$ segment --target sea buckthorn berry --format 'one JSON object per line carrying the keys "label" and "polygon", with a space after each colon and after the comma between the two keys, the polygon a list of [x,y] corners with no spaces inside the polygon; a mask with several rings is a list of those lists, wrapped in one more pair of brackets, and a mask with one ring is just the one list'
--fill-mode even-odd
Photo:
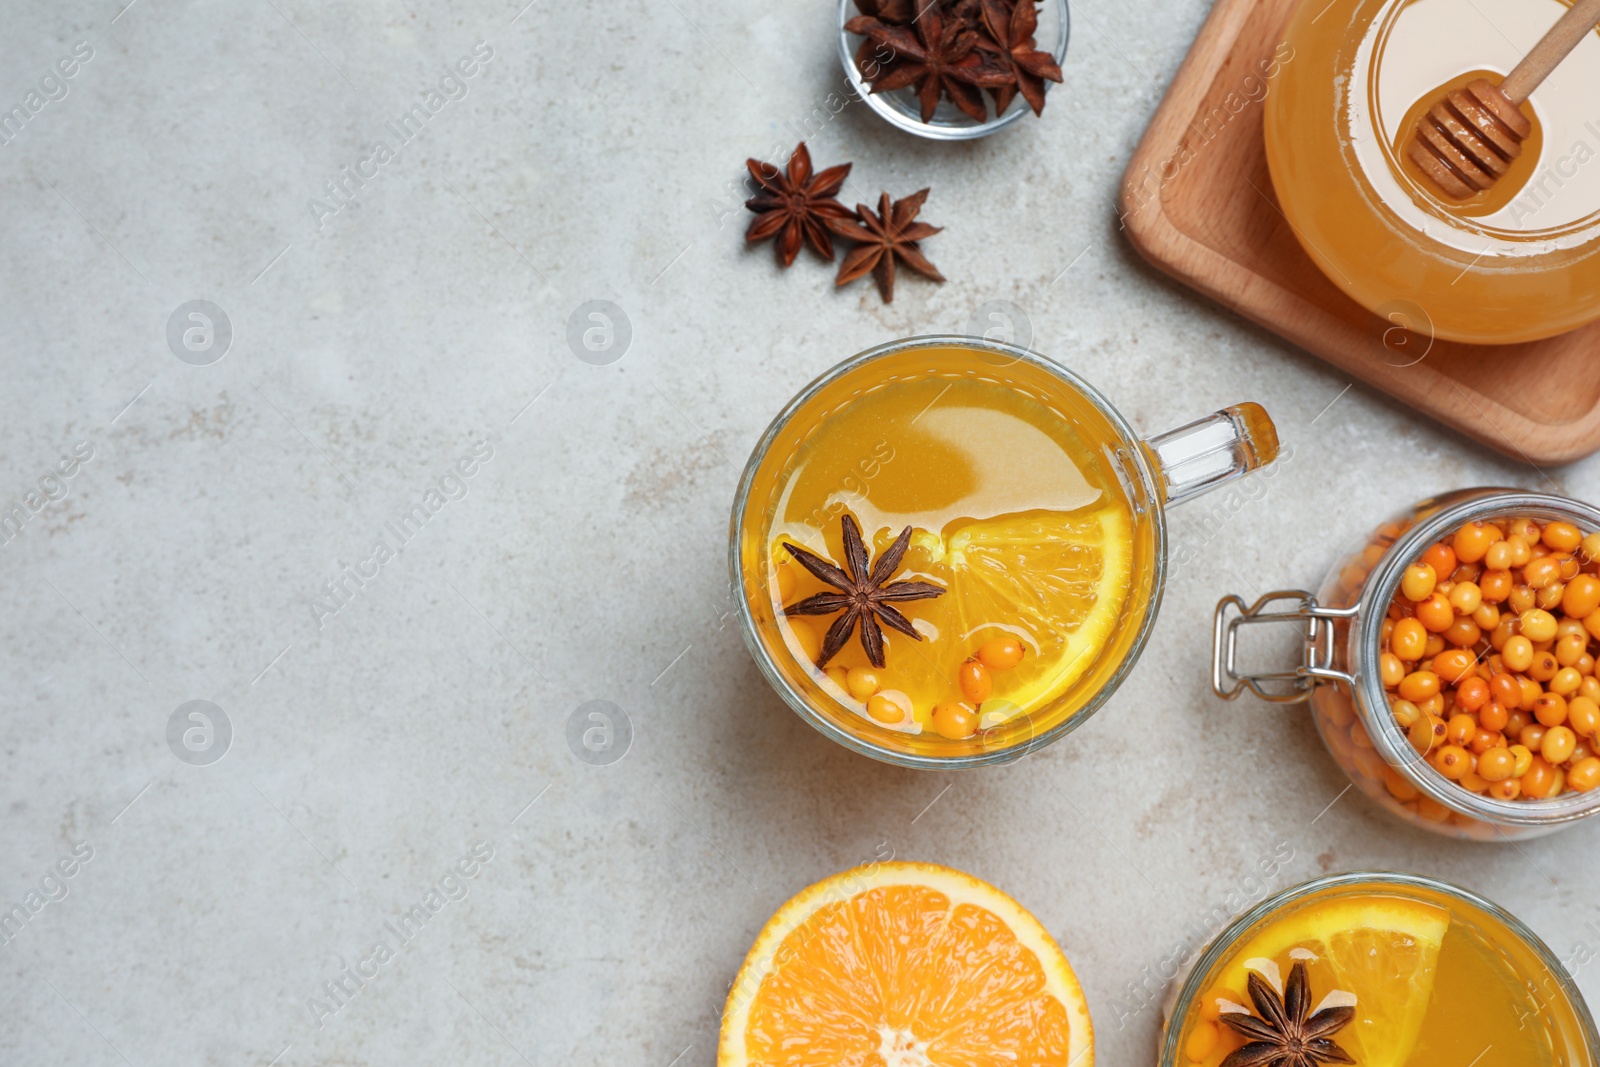
{"label": "sea buckthorn berry", "polygon": [[1600,704],[1591,698],[1579,695],[1572,697],[1568,703],[1568,713],[1567,724],[1579,735],[1585,737],[1595,737],[1600,730]]}
{"label": "sea buckthorn berry", "polygon": [[1594,674],[1595,664],[1595,657],[1587,652],[1573,665],[1579,670],[1580,674],[1586,677]]}
{"label": "sea buckthorn berry", "polygon": [[1455,611],[1461,615],[1472,615],[1483,602],[1481,589],[1476,582],[1466,581],[1455,585],[1449,590],[1447,595]]}
{"label": "sea buckthorn berry", "polygon": [[883,690],[872,695],[866,702],[867,713],[875,720],[886,725],[901,725],[912,719],[912,703],[908,695],[898,690]]}
{"label": "sea buckthorn berry", "polygon": [[1467,712],[1478,712],[1489,702],[1489,687],[1487,682],[1476,674],[1470,674],[1457,685],[1455,700],[1458,707]]}
{"label": "sea buckthorn berry", "polygon": [[1522,576],[1523,583],[1532,589],[1537,590],[1560,580],[1561,565],[1559,561],[1548,555],[1530,560],[1523,569]]}
{"label": "sea buckthorn berry", "polygon": [[1515,584],[1509,571],[1501,570],[1488,570],[1477,580],[1481,595],[1485,601],[1496,603],[1504,602],[1509,596]]}
{"label": "sea buckthorn berry", "polygon": [[1531,640],[1521,634],[1508,638],[1500,652],[1504,665],[1510,672],[1524,672],[1532,665],[1534,653]]}
{"label": "sea buckthorn berry", "polygon": [[1547,649],[1534,651],[1531,663],[1526,672],[1531,679],[1538,683],[1545,683],[1550,682],[1561,668],[1555,658],[1554,654]]}
{"label": "sea buckthorn berry", "polygon": [[1533,701],[1533,715],[1541,726],[1559,726],[1566,721],[1566,698],[1557,693],[1540,693],[1538,701]]}
{"label": "sea buckthorn berry", "polygon": [[1390,795],[1403,802],[1416,799],[1419,795],[1419,791],[1390,767],[1385,766],[1383,770],[1384,785]]}
{"label": "sea buckthorn berry", "polygon": [[1483,602],[1470,616],[1482,631],[1492,631],[1500,624],[1501,614],[1498,607],[1494,603]]}
{"label": "sea buckthorn berry", "polygon": [[1563,725],[1550,728],[1541,742],[1540,755],[1553,766],[1558,766],[1570,758],[1576,745],[1576,735],[1569,727]]}
{"label": "sea buckthorn berry", "polygon": [[1430,564],[1424,563],[1414,563],[1403,572],[1401,583],[1401,592],[1410,600],[1419,602],[1427,598],[1433,593],[1439,577]]}
{"label": "sea buckthorn berry", "polygon": [[992,691],[992,682],[988,669],[977,659],[970,659],[962,664],[958,672],[958,682],[964,697],[973,704],[979,704],[988,699]]}
{"label": "sea buckthorn berry", "polygon": [[1469,617],[1457,617],[1443,635],[1446,643],[1461,649],[1466,649],[1476,646],[1482,636],[1481,628]]}
{"label": "sea buckthorn berry", "polygon": [[1536,681],[1527,677],[1520,677],[1519,682],[1522,692],[1521,708],[1526,709],[1531,709],[1534,703],[1542,693],[1542,688]]}
{"label": "sea buckthorn berry", "polygon": [[1429,797],[1424,795],[1417,798],[1417,814],[1424,819],[1438,823],[1449,823],[1454,813],[1448,808]]}
{"label": "sea buckthorn berry", "polygon": [[1527,773],[1530,768],[1533,757],[1532,751],[1526,745],[1516,744],[1509,747],[1515,762],[1513,773],[1515,777],[1520,777]]}
{"label": "sea buckthorn berry", "polygon": [[1450,574],[1455,570],[1458,561],[1455,553],[1449,545],[1443,542],[1437,542],[1430,546],[1422,553],[1420,561],[1429,565],[1436,574]]}
{"label": "sea buckthorn berry", "polygon": [[1504,780],[1513,776],[1516,762],[1515,758],[1508,749],[1501,747],[1493,747],[1479,755],[1477,773],[1490,783]]}
{"label": "sea buckthorn berry", "polygon": [[1547,611],[1536,608],[1523,612],[1519,618],[1519,632],[1531,642],[1535,643],[1552,640],[1557,636],[1557,620]]}
{"label": "sea buckthorn berry", "polygon": [[1541,529],[1537,521],[1529,517],[1521,517],[1510,520],[1506,527],[1507,535],[1520,538],[1527,544],[1533,544],[1540,541]]}
{"label": "sea buckthorn berry", "polygon": [[1442,718],[1421,714],[1407,731],[1407,737],[1413,748],[1420,755],[1426,756],[1432,749],[1442,742],[1445,725]]}
{"label": "sea buckthorn berry", "polygon": [[815,663],[821,653],[821,639],[815,628],[807,620],[787,618],[785,622],[800,650],[801,655],[806,662]]}
{"label": "sea buckthorn berry", "polygon": [[1587,574],[1579,574],[1567,583],[1563,597],[1562,608],[1567,615],[1577,619],[1582,619],[1600,609],[1600,578]]}
{"label": "sea buckthorn berry", "polygon": [[1468,748],[1476,755],[1481,756],[1485,752],[1494,748],[1505,748],[1506,740],[1502,733],[1479,728],[1469,743]]}
{"label": "sea buckthorn berry", "polygon": [[1452,716],[1447,722],[1447,730],[1446,737],[1448,744],[1465,747],[1477,733],[1478,727],[1475,717],[1465,713]]}
{"label": "sea buckthorn berry", "polygon": [[855,667],[849,669],[847,673],[846,688],[855,699],[865,701],[879,690],[883,681],[875,669],[868,667]]}
{"label": "sea buckthorn berry", "polygon": [[1587,634],[1568,633],[1558,638],[1554,651],[1558,661],[1562,666],[1567,667],[1576,666],[1586,653],[1588,643]]}
{"label": "sea buckthorn berry", "polygon": [[953,702],[937,704],[932,711],[932,725],[935,731],[943,737],[953,740],[960,740],[970,737],[976,732],[978,720],[976,712],[964,704]]}
{"label": "sea buckthorn berry", "polygon": [[1600,676],[1590,675],[1585,677],[1584,682],[1580,685],[1579,694],[1600,703]]}
{"label": "sea buckthorn berry", "polygon": [[1390,688],[1397,686],[1406,673],[1404,665],[1399,657],[1390,652],[1380,654],[1380,675],[1385,687]]}
{"label": "sea buckthorn berry", "polygon": [[1548,686],[1550,693],[1568,696],[1576,692],[1581,684],[1582,675],[1575,667],[1562,667],[1549,681]]}
{"label": "sea buckthorn berry", "polygon": [[1396,621],[1390,644],[1391,651],[1402,660],[1414,662],[1421,658],[1424,652],[1427,640],[1427,633],[1422,624],[1412,617]]}
{"label": "sea buckthorn berry", "polygon": [[1501,531],[1492,524],[1481,522],[1472,522],[1462,527],[1456,532],[1452,544],[1456,558],[1460,562],[1470,563],[1482,560],[1492,544],[1503,538]]}
{"label": "sea buckthorn berry", "polygon": [[1538,541],[1538,535],[1535,529],[1532,539],[1519,535],[1514,535],[1507,539],[1511,544],[1513,549],[1513,557],[1512,564],[1513,568],[1525,566],[1534,556],[1529,546]]}
{"label": "sea buckthorn berry", "polygon": [[1571,580],[1577,576],[1581,571],[1582,564],[1574,557],[1568,554],[1562,553],[1559,557],[1561,561],[1561,579],[1563,583]]}
{"label": "sea buckthorn berry", "polygon": [[1455,621],[1455,613],[1448,599],[1441,594],[1433,593],[1416,605],[1416,618],[1429,632],[1442,633]]}
{"label": "sea buckthorn berry", "polygon": [[1220,1039],[1220,1034],[1215,1022],[1201,1021],[1192,1030],[1185,1044],[1185,1053],[1189,1060],[1197,1063],[1205,1060],[1216,1047]]}
{"label": "sea buckthorn berry", "polygon": [[1521,782],[1515,777],[1496,782],[1492,782],[1487,792],[1490,797],[1501,800],[1508,801],[1517,799],[1521,794]]}
{"label": "sea buckthorn berry", "polygon": [[1454,648],[1442,652],[1432,660],[1430,669],[1445,681],[1453,684],[1462,680],[1471,674],[1476,664],[1475,658],[1472,653],[1463,648]]}
{"label": "sea buckthorn berry", "polygon": [[1600,639],[1600,611],[1596,611],[1582,620],[1586,630],[1592,638]]}
{"label": "sea buckthorn berry", "polygon": [[1543,799],[1551,795],[1556,785],[1556,771],[1541,756],[1533,756],[1527,769],[1519,778],[1522,788],[1522,793],[1534,799]]}
{"label": "sea buckthorn berry", "polygon": [[1426,642],[1424,650],[1424,657],[1429,658],[1435,656],[1444,650],[1447,642],[1441,633],[1429,633]]}
{"label": "sea buckthorn berry", "polygon": [[1523,584],[1515,585],[1506,601],[1507,609],[1519,615],[1538,606],[1536,591],[1530,586]]}
{"label": "sea buckthorn berry", "polygon": [[1536,753],[1541,749],[1544,737],[1549,728],[1540,723],[1534,722],[1524,727],[1517,740]]}
{"label": "sea buckthorn berry", "polygon": [[1459,779],[1458,783],[1462,788],[1474,793],[1483,793],[1491,784],[1471,769]]}
{"label": "sea buckthorn berry", "polygon": [[1600,785],[1600,759],[1592,756],[1574,763],[1567,773],[1566,784],[1576,791],[1588,792]]}
{"label": "sea buckthorn berry", "polygon": [[1509,540],[1497,542],[1488,548],[1483,561],[1486,569],[1490,571],[1507,571],[1514,565],[1513,561],[1514,551]]}
{"label": "sea buckthorn berry", "polygon": [[1558,608],[1562,602],[1565,587],[1563,583],[1556,582],[1535,591],[1535,603],[1537,607],[1550,611]]}
{"label": "sea buckthorn berry", "polygon": [[[1459,564],[1456,569],[1447,576],[1447,580],[1453,584],[1464,582],[1475,582],[1479,576],[1483,573],[1484,567],[1481,562]],[[1448,588],[1440,591],[1448,592]]]}
{"label": "sea buckthorn berry", "polygon": [[1025,646],[1018,638],[1011,636],[1004,636],[987,641],[978,650],[976,658],[991,670],[1009,670],[1018,665],[1025,655]]}
{"label": "sea buckthorn berry", "polygon": [[1398,688],[1401,697],[1414,702],[1421,702],[1440,693],[1440,676],[1432,671],[1415,671],[1403,678]]}
{"label": "sea buckthorn berry", "polygon": [[794,570],[787,563],[780,563],[775,566],[776,578],[776,584],[780,603],[787,603],[793,595],[796,585],[796,576]]}
{"label": "sea buckthorn berry", "polygon": [[1416,704],[1409,701],[1403,700],[1395,700],[1391,706],[1391,711],[1398,725],[1405,729],[1409,729],[1422,715]]}
{"label": "sea buckthorn berry", "polygon": [[826,668],[825,673],[828,678],[841,689],[848,691],[848,684],[847,680],[848,674],[847,670],[843,666],[834,665]]}
{"label": "sea buckthorn berry", "polygon": [[1479,725],[1488,730],[1499,731],[1506,731],[1509,721],[1509,715],[1504,706],[1499,701],[1490,701],[1482,706],[1478,711]]}
{"label": "sea buckthorn berry", "polygon": [[1587,640],[1588,634],[1582,620],[1573,618],[1564,615],[1558,620],[1557,631],[1557,642],[1573,635]]}
{"label": "sea buckthorn berry", "polygon": [[1521,685],[1514,676],[1503,671],[1496,671],[1489,680],[1491,698],[1511,710],[1521,705]]}
{"label": "sea buckthorn berry", "polygon": [[1557,551],[1566,552],[1575,552],[1580,546],[1584,537],[1577,527],[1565,521],[1557,520],[1545,525],[1541,538],[1544,544]]}
{"label": "sea buckthorn berry", "polygon": [[1451,744],[1446,744],[1438,749],[1430,758],[1432,765],[1445,777],[1453,781],[1459,781],[1471,768],[1471,756],[1464,748]]}
{"label": "sea buckthorn berry", "polygon": [[1445,710],[1445,702],[1442,691],[1419,702],[1417,706],[1423,714],[1436,717],[1442,716]]}
{"label": "sea buckthorn berry", "polygon": [[1579,553],[1584,560],[1589,561],[1600,560],[1600,532],[1587,534],[1581,542]]}

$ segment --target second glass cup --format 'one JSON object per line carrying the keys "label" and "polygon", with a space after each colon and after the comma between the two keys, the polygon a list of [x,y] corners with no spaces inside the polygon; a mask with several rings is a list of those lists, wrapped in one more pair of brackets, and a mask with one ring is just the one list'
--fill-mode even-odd
{"label": "second glass cup", "polygon": [[1143,649],[1159,605],[1167,564],[1165,509],[1271,462],[1279,450],[1274,424],[1258,404],[1239,404],[1157,437],[1142,439],[1097,390],[1059,364],[1026,349],[968,336],[929,336],[891,342],[858,354],[814,380],[776,417],[756,446],[739,485],[731,521],[730,574],[741,630],[758,667],[793,709],[825,734],[856,752],[907,767],[950,768],[1005,762],[1067,734],[1109,699]]}

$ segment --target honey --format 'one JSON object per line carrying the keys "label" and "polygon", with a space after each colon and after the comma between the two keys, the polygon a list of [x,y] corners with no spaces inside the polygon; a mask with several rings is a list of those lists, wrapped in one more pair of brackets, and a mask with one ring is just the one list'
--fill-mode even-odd
{"label": "honey", "polygon": [[1523,109],[1536,128],[1508,173],[1490,190],[1460,203],[1440,196],[1403,153],[1417,119],[1442,93],[1480,75],[1498,83],[1567,8],[1557,0],[1305,0],[1287,30],[1292,53],[1265,108],[1265,137],[1269,164],[1281,207],[1305,250],[1335,285],[1365,306],[1424,335],[1474,343],[1513,343],[1564,333],[1600,316],[1600,94],[1600,34],[1590,34],[1532,95]]}

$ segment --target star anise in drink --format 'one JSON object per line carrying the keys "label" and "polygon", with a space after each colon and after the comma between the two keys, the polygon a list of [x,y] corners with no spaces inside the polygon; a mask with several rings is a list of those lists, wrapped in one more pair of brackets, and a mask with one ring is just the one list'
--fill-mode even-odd
{"label": "star anise in drink", "polygon": [[1255,972],[1249,973],[1247,987],[1257,1015],[1239,1011],[1224,1011],[1217,1020],[1245,1037],[1248,1043],[1228,1055],[1220,1067],[1318,1067],[1323,1064],[1355,1064],[1354,1060],[1330,1036],[1354,1020],[1355,1008],[1348,1006],[1329,1007],[1312,1014],[1308,973],[1304,961],[1295,961],[1282,996]]}
{"label": "star anise in drink", "polygon": [[876,215],[865,204],[857,205],[855,220],[830,220],[828,225],[836,234],[857,244],[844,258],[836,279],[836,285],[845,285],[870,272],[874,273],[884,303],[892,303],[897,259],[913,270],[935,281],[942,282],[946,279],[921,251],[918,242],[937,233],[943,229],[915,220],[930,190],[923,189],[909,197],[892,203],[888,193],[881,194],[879,211]]}
{"label": "star anise in drink", "polygon": [[808,572],[840,592],[816,594],[784,608],[787,615],[826,615],[844,611],[825,634],[817,665],[821,668],[846,645],[859,620],[861,644],[872,664],[880,669],[886,666],[884,640],[880,622],[913,639],[922,640],[912,623],[892,604],[942,596],[946,589],[926,581],[888,582],[900,566],[909,545],[912,529],[909,525],[871,567],[856,519],[846,512],[842,520],[846,570],[788,541],[783,546]]}
{"label": "star anise in drink", "polygon": [[835,257],[827,221],[853,218],[852,212],[835,198],[851,170],[852,164],[842,164],[814,174],[809,150],[803,141],[791,155],[786,169],[781,171],[772,164],[754,159],[747,159],[747,169],[764,191],[746,201],[746,207],[758,215],[747,230],[746,241],[755,242],[776,236],[776,256],[784,268],[790,266],[798,254],[803,242],[809,243],[818,255],[831,262]]}

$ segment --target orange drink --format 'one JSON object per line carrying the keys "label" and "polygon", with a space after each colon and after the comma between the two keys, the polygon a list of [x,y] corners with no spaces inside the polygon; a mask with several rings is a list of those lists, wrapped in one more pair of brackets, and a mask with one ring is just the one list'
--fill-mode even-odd
{"label": "orange drink", "polygon": [[[867,352],[814,382],[771,427],[746,471],[734,517],[732,565],[748,642],[769,677],[799,710],[851,747],[900,762],[988,762],[1058,735],[1119,682],[1147,634],[1164,566],[1163,503],[1218,483],[1270,459],[1277,449],[1270,422],[1253,404],[1221,413],[1167,441],[1140,442],[1108,403],[1062,368],[1026,351],[966,338],[925,338]],[[1162,464],[1160,446],[1203,453],[1197,465]]]}
{"label": "orange drink", "polygon": [[1520,922],[1491,903],[1446,883],[1400,874],[1348,874],[1319,880],[1284,892],[1240,917],[1203,952],[1178,993],[1163,1042],[1162,1067],[1218,1067],[1226,1061],[1273,1062],[1239,1051],[1252,1045],[1265,1049],[1299,1040],[1318,1053],[1314,1063],[1357,1063],[1365,1067],[1429,1067],[1448,1063],[1481,1067],[1593,1067],[1600,1041],[1582,996],[1548,948]]}

